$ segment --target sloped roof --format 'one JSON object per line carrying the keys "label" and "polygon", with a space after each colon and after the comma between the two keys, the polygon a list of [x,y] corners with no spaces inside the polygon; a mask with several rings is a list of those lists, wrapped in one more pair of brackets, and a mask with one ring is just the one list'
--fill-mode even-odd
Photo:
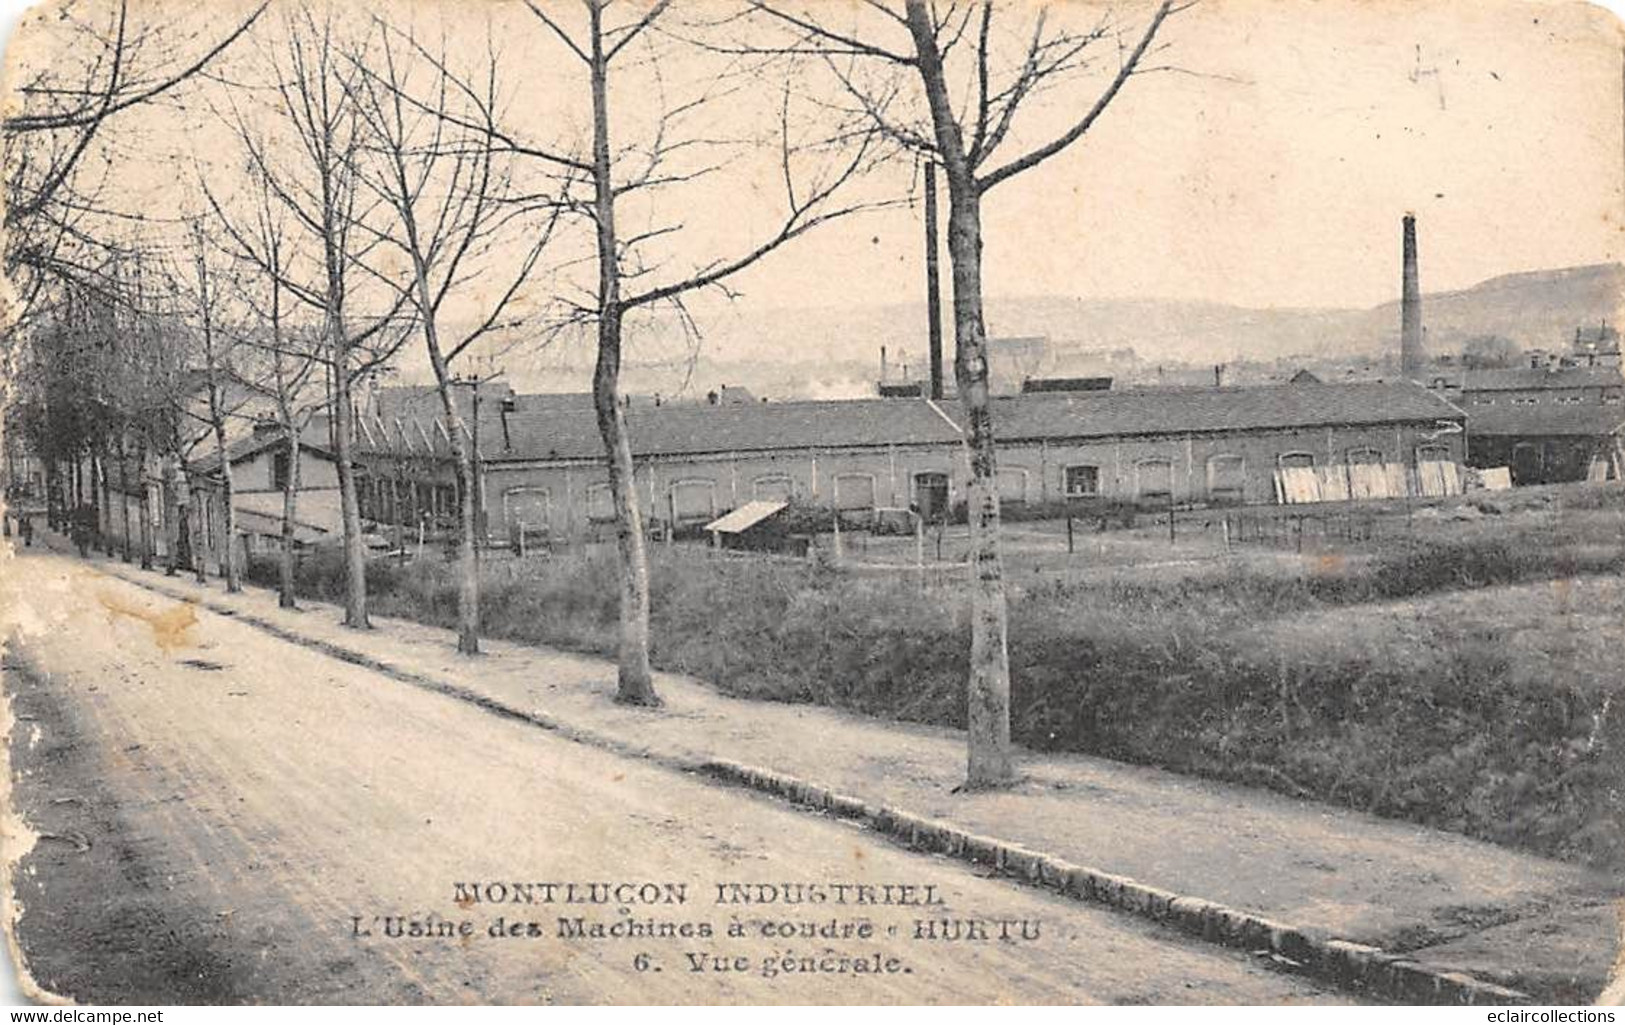
{"label": "sloped roof", "polygon": [[[266,450],[283,447],[285,440],[280,430],[272,431],[255,431],[228,443],[226,447],[226,456],[233,465]],[[219,451],[210,442],[206,451],[188,464],[191,472],[204,475],[210,475],[218,472],[221,462]],[[325,445],[312,443],[301,439],[301,450],[329,459],[335,458]]]}
{"label": "sloped roof", "polygon": [[1298,428],[1360,424],[1429,422],[1462,419],[1462,410],[1412,382],[1361,382],[1194,388],[1164,388],[1022,396],[994,400],[994,428],[997,438],[1008,441],[1220,432],[1236,430]]}
{"label": "sloped roof", "polygon": [[1463,376],[1462,385],[1463,391],[1487,391],[1618,386],[1625,384],[1625,379],[1619,368],[1595,367],[1532,368],[1517,368],[1468,370]]}
{"label": "sloped roof", "polygon": [[1625,423],[1625,409],[1618,405],[1585,404],[1579,405],[1542,404],[1526,406],[1510,405],[1472,406],[1468,415],[1467,428],[1469,435],[1488,436],[1603,436],[1619,430]]}
{"label": "sloped roof", "polygon": [[[339,534],[342,528],[340,494],[336,488],[301,490],[298,497],[295,525],[295,540],[308,545]],[[240,529],[248,532],[275,535],[280,533],[283,497],[280,492],[238,493],[233,503],[238,515]]]}
{"label": "sloped roof", "polygon": [[[1024,441],[1366,424],[1423,423],[1464,418],[1461,409],[1414,383],[1367,383],[1167,388],[1012,396],[994,400],[995,431],[1001,440]],[[768,451],[958,444],[962,414],[957,402],[878,399],[777,402],[713,406],[705,404],[632,405],[625,413],[635,457],[675,456]],[[602,460],[603,450],[592,407],[579,401],[528,403],[521,395],[517,411],[506,415],[508,445],[504,444],[501,410],[481,408],[481,454],[487,462],[530,460]],[[424,451],[415,425],[407,424],[408,437],[417,451]],[[446,448],[430,426],[428,432],[438,454]],[[391,424],[386,449],[392,447],[397,432]]]}
{"label": "sloped roof", "polygon": [[[893,399],[862,399],[729,405],[681,404],[630,407],[625,413],[634,453],[639,456],[686,455],[729,452],[958,443],[959,431],[927,402]],[[511,450],[501,449],[500,422],[482,445],[486,461],[509,459],[596,459],[604,456],[595,416],[591,407],[526,411],[523,405],[507,418]]]}
{"label": "sloped roof", "polygon": [[787,508],[788,503],[780,501],[754,500],[743,505],[706,525],[704,529],[708,531],[733,534],[740,533]]}

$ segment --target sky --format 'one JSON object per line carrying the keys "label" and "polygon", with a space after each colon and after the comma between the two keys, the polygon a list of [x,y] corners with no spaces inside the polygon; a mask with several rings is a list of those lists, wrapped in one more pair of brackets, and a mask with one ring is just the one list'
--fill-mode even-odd
{"label": "sky", "polygon": [[[1081,144],[989,193],[984,210],[985,288],[988,296],[1156,297],[1264,307],[1363,307],[1397,296],[1400,217],[1413,210],[1418,218],[1424,290],[1448,290],[1514,271],[1620,260],[1625,219],[1625,43],[1616,14],[1593,4],[1518,0],[1204,0],[1167,24],[1156,63],[1170,69],[1135,77]],[[919,209],[906,206],[822,227],[736,279],[738,311],[894,302],[920,293],[923,273]],[[699,265],[772,227],[778,200],[771,165],[746,161],[683,199],[687,265]],[[558,90],[568,62],[536,23],[508,3],[496,17],[504,54],[523,68],[510,114],[519,126],[539,134],[580,129],[578,95]],[[1040,138],[1091,99],[1098,82],[1086,80],[1045,95],[1016,135]],[[209,133],[188,130],[185,160],[153,163],[146,187],[172,189],[174,168],[216,147]],[[902,168],[869,183],[870,196],[902,194],[912,177]],[[622,90],[623,117],[636,122],[638,91]],[[1095,6],[1062,4],[1064,14],[1089,16]]]}
{"label": "sky", "polygon": [[[996,296],[1047,294],[1099,298],[1156,296],[1265,307],[1372,306],[1398,296],[1399,220],[1409,210],[1418,215],[1424,289],[1449,290],[1512,271],[1620,260],[1625,174],[1620,30],[1614,15],[1591,5],[1468,0],[1343,0],[1208,0],[1169,23],[1167,59],[1203,76],[1172,72],[1135,78],[1078,147],[990,193],[985,213],[987,292]],[[914,286],[920,271],[910,224],[900,218],[804,245],[793,256],[808,283],[836,280],[855,301],[878,301]]]}

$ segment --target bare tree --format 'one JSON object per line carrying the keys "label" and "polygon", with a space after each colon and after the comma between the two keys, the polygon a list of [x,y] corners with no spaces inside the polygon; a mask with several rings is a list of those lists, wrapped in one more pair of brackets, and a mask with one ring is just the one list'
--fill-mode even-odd
{"label": "bare tree", "polygon": [[[220,573],[230,594],[241,591],[240,569],[236,556],[235,483],[227,441],[228,419],[241,403],[228,396],[228,385],[234,375],[231,367],[234,345],[231,335],[221,330],[222,288],[218,275],[210,260],[211,246],[206,242],[203,219],[194,217],[189,232],[190,277],[180,291],[187,295],[197,341],[196,357],[201,365],[204,402],[194,413],[201,417],[215,444],[221,482],[223,548],[221,552]],[[198,579],[203,580],[201,552],[198,558]]]}
{"label": "bare tree", "polygon": [[365,57],[349,46],[335,12],[302,5],[287,15],[278,47],[266,53],[273,100],[270,116],[282,134],[271,140],[257,133],[239,109],[225,119],[236,132],[251,178],[289,214],[288,223],[318,256],[285,264],[270,255],[205,177],[204,191],[233,255],[274,277],[283,293],[320,317],[325,343],[322,358],[332,382],[329,410],[339,486],[346,578],[345,625],[368,629],[365,549],[352,454],[355,428],[352,389],[358,380],[394,355],[406,338],[409,325],[398,318],[404,303],[398,295],[371,315],[363,314],[351,277],[379,242],[359,230],[376,206],[362,197],[355,169],[367,128],[357,105]]}
{"label": "bare tree", "polygon": [[324,362],[321,339],[310,340],[290,323],[284,279],[292,262],[288,243],[287,210],[277,203],[262,178],[251,186],[252,205],[240,228],[249,250],[258,255],[252,260],[240,258],[241,272],[232,276],[237,297],[251,320],[236,339],[240,358],[232,363],[236,383],[271,402],[288,458],[288,473],[283,476],[278,590],[280,608],[296,608],[296,560],[298,499],[302,484],[301,438],[316,412],[325,407],[326,395],[311,397],[311,386]]}
{"label": "bare tree", "polygon": [[[359,265],[397,293],[412,311],[434,373],[456,476],[458,499],[458,650],[466,655],[479,653],[479,611],[475,467],[470,432],[456,399],[451,366],[457,358],[504,321],[551,238],[561,207],[543,202],[550,214],[539,229],[525,218],[536,201],[516,195],[508,165],[514,157],[496,145],[497,65],[489,49],[478,92],[465,94],[448,70],[444,47],[436,54],[379,20],[371,61],[357,61],[356,103],[368,132],[357,174],[390,212],[390,221],[366,226],[384,251],[403,256],[405,274],[392,274],[370,263]],[[473,327],[457,334],[448,332],[447,299],[462,296],[468,306],[468,284],[496,277],[505,244],[518,243],[516,229],[530,234],[502,288],[477,312],[465,309]],[[402,265],[386,259],[377,262],[385,267]]]}
{"label": "bare tree", "polygon": [[45,300],[53,283],[72,279],[84,287],[107,290],[117,283],[107,256],[118,247],[109,233],[97,226],[140,216],[102,201],[117,172],[112,155],[99,151],[108,126],[128,110],[149,107],[172,98],[251,30],[268,5],[262,3],[224,33],[203,38],[174,7],[88,0],[64,0],[24,23],[17,34],[30,40],[28,51],[14,46],[12,54],[33,53],[37,58],[13,57],[24,69],[15,91],[21,107],[0,122],[6,166],[4,263],[6,275],[14,291],[13,323],[23,320]]}
{"label": "bare tree", "polygon": [[[1085,28],[1070,27],[1084,9],[1052,11],[1046,6],[959,0],[874,0],[859,9],[814,7],[776,0],[748,0],[752,9],[787,34],[771,51],[816,59],[831,75],[841,117],[869,127],[943,169],[949,193],[948,245],[952,272],[956,383],[963,411],[971,472],[967,500],[970,533],[972,644],[969,670],[967,788],[1001,787],[1014,779],[1010,734],[1006,595],[1000,546],[995,434],[989,399],[987,342],[982,285],[983,200],[988,191],[1072,147],[1090,130],[1134,74],[1152,70],[1145,60],[1167,18],[1190,4],[1158,0],[1138,28],[1123,23],[1118,10],[1108,9]],[[1115,43],[1105,81],[1091,101],[1076,103],[1061,130],[1036,139],[1024,139],[1018,116],[1036,98],[1093,70],[1098,51]]]}
{"label": "bare tree", "polygon": [[[547,6],[528,0],[525,5],[571,69],[591,111],[591,138],[585,150],[536,143],[499,128],[492,137],[497,148],[534,161],[557,176],[581,182],[580,190],[565,188],[569,205],[592,227],[592,282],[564,301],[569,308],[563,324],[590,327],[597,338],[592,391],[598,430],[605,448],[609,487],[615,512],[620,594],[620,624],[617,702],[658,706],[649,660],[649,576],[644,519],[634,490],[634,462],[619,383],[628,316],[659,308],[671,310],[689,331],[695,328],[685,300],[710,288],[728,293],[728,280],[817,226],[876,205],[850,199],[848,186],[874,165],[879,137],[865,132],[831,147],[829,138],[805,139],[791,114],[789,90],[785,91],[769,138],[719,139],[717,125],[735,125],[760,83],[726,62],[679,98],[661,69],[679,66],[671,57],[705,57],[707,52],[666,29],[674,17],[670,0],[644,5],[582,0],[579,7]],[[772,228],[730,252],[695,255],[684,243],[702,234],[691,227],[681,190],[711,176],[737,155],[767,144],[777,152],[783,208]],[[623,232],[619,222],[625,206],[635,200],[642,218],[635,231]],[[626,112],[612,105],[612,94],[617,88],[640,97]],[[628,124],[631,112],[643,130],[624,142],[615,132]]]}

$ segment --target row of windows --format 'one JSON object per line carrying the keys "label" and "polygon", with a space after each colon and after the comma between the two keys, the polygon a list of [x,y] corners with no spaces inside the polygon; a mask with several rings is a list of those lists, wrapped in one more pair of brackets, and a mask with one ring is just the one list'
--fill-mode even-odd
{"label": "row of windows", "polygon": [[[658,512],[677,522],[693,522],[714,518],[719,512],[716,481],[701,478],[673,481],[666,490],[666,507]],[[1206,494],[1214,501],[1240,502],[1245,496],[1246,460],[1239,454],[1217,454],[1206,460]],[[551,521],[550,489],[539,487],[519,487],[506,490],[502,497],[505,522],[545,528]],[[837,474],[831,481],[831,501],[837,509],[853,512],[877,508],[877,476],[865,473]],[[1174,461],[1164,457],[1150,457],[1134,463],[1134,495],[1145,500],[1167,500],[1173,493]],[[912,478],[914,504],[923,512],[933,515],[948,504],[950,478],[942,472],[921,472]],[[1063,495],[1068,498],[1098,497],[1101,493],[1101,467],[1093,464],[1074,464],[1061,468]],[[768,474],[752,479],[750,497],[754,500],[788,501],[796,493],[793,479],[787,474]],[[607,522],[615,517],[608,483],[589,484],[585,494],[589,522]],[[1026,469],[1010,466],[1001,471],[1000,494],[1005,501],[1026,501]],[[1377,449],[1361,448],[1345,451],[1346,465],[1382,466],[1385,457]],[[1314,453],[1288,452],[1276,457],[1281,468],[1312,468],[1317,464]],[[1451,461],[1449,449],[1443,446],[1423,446],[1416,449],[1417,463]]]}

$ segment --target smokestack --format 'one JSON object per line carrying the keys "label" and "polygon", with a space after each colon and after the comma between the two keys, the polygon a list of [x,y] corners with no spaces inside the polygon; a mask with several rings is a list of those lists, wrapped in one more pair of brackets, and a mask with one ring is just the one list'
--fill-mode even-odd
{"label": "smokestack", "polygon": [[927,162],[925,170],[925,190],[924,194],[925,214],[928,334],[929,346],[929,395],[932,400],[941,400],[943,396],[943,365],[940,281],[938,257],[939,253],[939,234],[938,230],[936,168],[934,162]]}
{"label": "smokestack", "polygon": [[1223,387],[1224,364],[1215,364],[1213,367],[1214,383],[1215,387]]}
{"label": "smokestack", "polygon": [[888,366],[887,355],[887,347],[883,344],[880,348],[880,376],[879,380],[883,382],[887,379]]}
{"label": "smokestack", "polygon": [[1402,375],[1408,378],[1419,378],[1425,373],[1426,359],[1421,316],[1421,301],[1419,287],[1415,215],[1408,213],[1403,217],[1402,242],[1402,281],[1400,362]]}

